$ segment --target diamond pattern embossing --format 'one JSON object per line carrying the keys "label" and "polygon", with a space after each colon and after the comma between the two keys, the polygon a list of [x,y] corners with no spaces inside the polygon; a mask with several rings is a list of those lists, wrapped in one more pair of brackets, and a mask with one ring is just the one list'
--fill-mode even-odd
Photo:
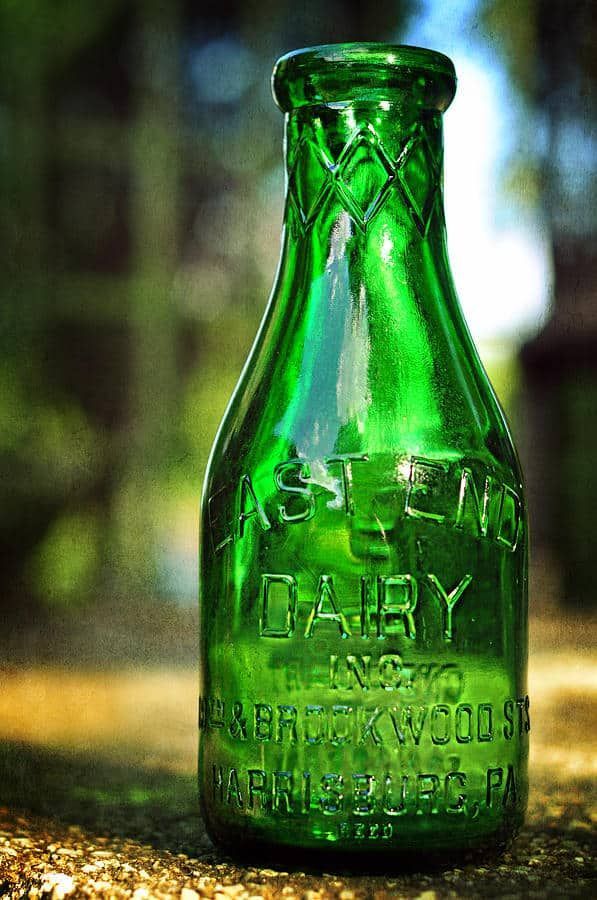
{"label": "diamond pattern embossing", "polygon": [[392,164],[378,139],[369,131],[361,131],[353,138],[341,154],[336,169],[336,187],[345,207],[359,226],[364,229],[368,223],[380,209],[395,176]]}
{"label": "diamond pattern embossing", "polygon": [[410,205],[414,220],[421,234],[425,237],[431,216],[437,193],[439,178],[439,170],[424,131],[420,130],[415,137],[408,142],[401,156],[397,174],[406,199]]}
{"label": "diamond pattern embossing", "polygon": [[289,179],[288,189],[302,225],[306,226],[314,220],[331,187],[328,178],[328,165],[319,148],[304,137],[299,144]]}
{"label": "diamond pattern embossing", "polygon": [[417,227],[423,237],[426,235],[439,189],[440,169],[423,128],[419,127],[403,148],[395,163],[370,124],[358,130],[343,149],[335,164],[330,160],[316,143],[304,136],[300,141],[289,176],[288,187],[289,196],[295,208],[300,226],[304,232],[311,226],[332,192],[360,229],[364,231],[380,210],[397,183],[402,197],[407,203]]}

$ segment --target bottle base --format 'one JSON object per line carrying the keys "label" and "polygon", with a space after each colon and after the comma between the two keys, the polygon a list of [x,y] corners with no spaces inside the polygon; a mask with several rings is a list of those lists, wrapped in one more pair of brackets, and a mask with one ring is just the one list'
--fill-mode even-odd
{"label": "bottle base", "polygon": [[514,841],[522,824],[522,815],[515,821],[509,820],[489,834],[468,838],[459,844],[437,836],[425,843],[412,838],[407,843],[378,846],[366,841],[348,846],[329,844],[317,846],[293,845],[246,832],[231,833],[228,828],[225,833],[208,826],[208,833],[214,844],[237,862],[253,866],[257,863],[268,868],[319,873],[375,875],[394,873],[436,872],[469,863],[486,865],[498,860]]}

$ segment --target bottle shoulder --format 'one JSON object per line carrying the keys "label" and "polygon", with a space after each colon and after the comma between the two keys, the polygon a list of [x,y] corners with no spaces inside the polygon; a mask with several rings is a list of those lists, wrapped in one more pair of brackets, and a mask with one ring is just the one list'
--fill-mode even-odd
{"label": "bottle shoulder", "polygon": [[226,413],[213,451],[209,472],[219,482],[218,470],[233,469],[236,477],[244,467],[258,470],[293,458],[319,464],[332,457],[357,453],[370,459],[419,457],[448,461],[475,460],[513,485],[520,485],[520,468],[507,423],[464,321],[448,269],[443,241],[437,237],[426,264],[401,260],[404,278],[363,246],[315,266],[306,250],[300,255],[284,254],[278,278],[259,332]]}
{"label": "bottle shoulder", "polygon": [[299,375],[294,386],[286,384],[282,365],[273,367],[268,378],[259,378],[260,365],[257,360],[241,378],[221,424],[210,462],[209,473],[214,477],[223,467],[241,471],[245,466],[259,467],[261,460],[275,458],[313,460],[351,454],[365,455],[370,458],[418,456],[449,461],[475,459],[492,469],[509,475],[509,480],[519,484],[522,478],[520,465],[509,427],[502,409],[486,377],[459,390],[452,386],[449,397],[435,399],[430,410],[425,404],[402,397],[378,407],[362,386],[353,384],[353,390],[342,397],[344,408],[337,396],[325,396],[325,390],[316,383],[307,392]]}

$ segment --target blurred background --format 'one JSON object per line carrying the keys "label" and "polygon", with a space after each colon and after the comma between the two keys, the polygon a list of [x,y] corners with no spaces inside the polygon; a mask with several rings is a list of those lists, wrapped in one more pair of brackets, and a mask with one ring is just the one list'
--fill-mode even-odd
{"label": "blurred background", "polygon": [[1,494],[0,649],[5,663],[194,665],[195,657],[198,503],[209,448],[263,312],[276,268],[283,211],[282,117],[270,97],[270,74],[277,55],[304,45],[349,40],[382,40],[433,47],[453,57],[460,81],[456,98],[445,118],[447,219],[452,263],[460,298],[486,366],[511,421],[527,477],[533,529],[532,612],[554,634],[558,621],[588,622],[596,601],[594,580],[597,421],[596,184],[596,21],[591,0],[380,0],[373,4],[327,0],[247,0],[243,2],[7,0],[0,6],[1,352]]}

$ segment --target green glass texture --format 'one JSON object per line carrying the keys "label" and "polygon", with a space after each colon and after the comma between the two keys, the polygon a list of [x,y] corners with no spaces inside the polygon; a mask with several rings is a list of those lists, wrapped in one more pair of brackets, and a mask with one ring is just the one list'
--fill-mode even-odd
{"label": "green glass texture", "polygon": [[442,199],[442,115],[456,91],[453,65],[442,54],[410,47],[342,44],[297,51],[278,61],[273,76],[274,97],[285,114],[287,185],[281,261],[262,325],[215,441],[204,485],[200,558],[201,669],[199,778],[202,810],[211,837],[227,846],[334,853],[398,854],[499,846],[515,835],[526,806],[529,709],[526,682],[527,634],[527,527],[520,468],[506,423],[465,324],[450,275]]}

